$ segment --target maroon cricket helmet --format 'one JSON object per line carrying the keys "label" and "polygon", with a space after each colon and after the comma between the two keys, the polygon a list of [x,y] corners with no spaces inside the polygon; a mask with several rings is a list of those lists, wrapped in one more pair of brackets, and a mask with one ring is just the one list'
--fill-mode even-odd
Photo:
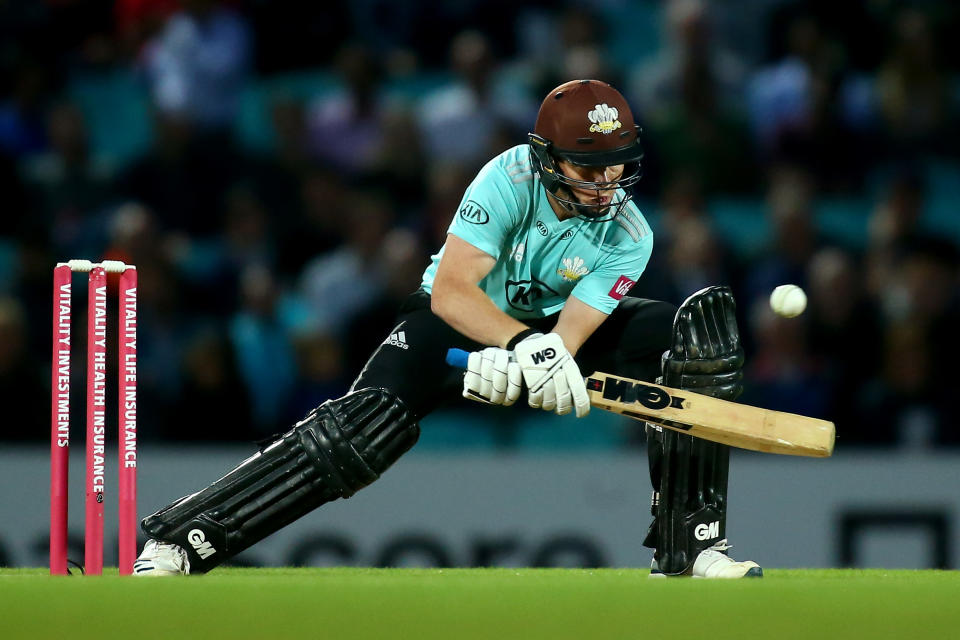
{"label": "maroon cricket helmet", "polygon": [[574,80],[563,84],[551,91],[541,105],[533,133],[549,142],[554,155],[573,164],[588,166],[606,166],[638,162],[643,154],[632,112],[624,97],[610,84],[596,80]]}
{"label": "maroon cricket helmet", "polygon": [[[581,216],[592,219],[610,219],[605,213],[610,207],[599,213],[595,207],[584,207],[565,187],[596,190],[629,189],[640,179],[640,162],[644,154],[639,139],[640,130],[624,97],[608,83],[596,80],[584,79],[566,82],[552,90],[542,102],[533,132],[528,137],[535,160],[534,164],[545,188],[568,209],[576,209]],[[608,183],[579,180],[566,175],[555,165],[558,159],[575,165],[596,167],[624,165],[624,172],[617,181]],[[619,201],[611,203],[615,216],[631,197],[628,193]]]}

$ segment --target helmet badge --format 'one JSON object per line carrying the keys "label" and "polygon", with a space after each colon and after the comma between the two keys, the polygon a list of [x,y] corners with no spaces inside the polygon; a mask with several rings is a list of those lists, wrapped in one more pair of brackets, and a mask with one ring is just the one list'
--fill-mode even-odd
{"label": "helmet badge", "polygon": [[587,116],[591,124],[589,128],[589,132],[598,132],[606,135],[623,126],[618,119],[619,112],[615,107],[611,107],[604,103],[595,105],[595,109],[588,112]]}

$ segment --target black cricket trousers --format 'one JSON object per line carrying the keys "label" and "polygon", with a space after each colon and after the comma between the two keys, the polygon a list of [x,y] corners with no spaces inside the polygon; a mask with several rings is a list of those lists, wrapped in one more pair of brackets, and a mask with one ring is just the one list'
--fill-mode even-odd
{"label": "black cricket trousers", "polygon": [[[399,312],[393,331],[374,352],[353,384],[351,390],[369,387],[383,387],[398,395],[420,420],[438,407],[462,399],[462,372],[445,363],[447,349],[454,347],[473,352],[486,347],[464,336],[448,325],[430,310],[430,295],[421,290],[410,295]],[[624,296],[619,305],[584,344],[575,358],[581,371],[585,376],[597,370],[636,379],[653,382],[661,371],[660,357],[670,346],[672,327],[676,306],[666,302]],[[522,322],[547,333],[556,324],[557,315]]]}

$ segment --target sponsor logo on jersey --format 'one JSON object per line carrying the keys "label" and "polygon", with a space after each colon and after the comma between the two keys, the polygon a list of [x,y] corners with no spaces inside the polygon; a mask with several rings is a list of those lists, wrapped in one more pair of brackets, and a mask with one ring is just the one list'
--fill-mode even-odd
{"label": "sponsor logo on jersey", "polygon": [[460,218],[469,223],[480,225],[486,224],[489,220],[489,215],[479,204],[469,199],[467,202],[462,205],[459,211]]}
{"label": "sponsor logo on jersey", "polygon": [[409,349],[409,345],[406,340],[405,331],[400,331],[393,333],[385,340],[383,344],[398,347],[405,350]]}
{"label": "sponsor logo on jersey", "polygon": [[545,224],[541,221],[537,221],[536,226],[537,229],[540,234],[545,237],[548,235],[548,230]]}
{"label": "sponsor logo on jersey", "polygon": [[564,281],[572,282],[577,280],[590,271],[585,266],[582,258],[576,256],[572,258],[564,258],[562,261],[562,266],[556,271]]}
{"label": "sponsor logo on jersey", "polygon": [[216,549],[212,546],[210,542],[206,540],[204,532],[199,529],[191,529],[187,535],[187,540],[202,560],[216,553]]}
{"label": "sponsor logo on jersey", "polygon": [[572,229],[569,229],[563,233],[560,239],[563,240],[567,240],[573,237],[574,233]]}
{"label": "sponsor logo on jersey", "polygon": [[534,311],[536,307],[536,302],[542,298],[548,295],[558,296],[559,294],[545,283],[537,279],[517,281],[508,280],[505,285],[505,294],[508,304],[513,308],[522,311]]}
{"label": "sponsor logo on jersey", "polygon": [[719,527],[720,523],[719,520],[708,523],[700,523],[695,527],[694,532],[696,539],[703,541],[719,537]]}
{"label": "sponsor logo on jersey", "polygon": [[589,132],[599,132],[606,135],[623,126],[618,119],[619,112],[615,107],[611,107],[604,103],[595,105],[595,109],[588,112],[587,116],[589,121],[592,123],[589,128]]}
{"label": "sponsor logo on jersey", "polygon": [[636,283],[636,282],[622,275],[620,277],[611,289],[608,295],[615,300],[621,300]]}

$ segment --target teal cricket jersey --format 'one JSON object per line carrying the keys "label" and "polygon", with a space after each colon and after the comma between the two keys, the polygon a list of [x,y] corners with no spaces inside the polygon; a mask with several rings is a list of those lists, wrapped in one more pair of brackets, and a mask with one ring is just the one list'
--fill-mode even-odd
{"label": "teal cricket jersey", "polygon": [[[522,144],[505,151],[486,164],[468,188],[448,231],[496,259],[496,264],[479,285],[501,310],[518,319],[539,318],[559,312],[570,295],[607,314],[611,313],[644,271],[652,251],[653,235],[648,224],[634,202],[630,201],[613,221],[591,222],[576,217],[560,222],[547,200],[547,195],[534,168],[529,145]],[[423,274],[422,288],[431,293],[437,267],[444,252],[442,247]],[[619,190],[615,200],[625,195]]]}

